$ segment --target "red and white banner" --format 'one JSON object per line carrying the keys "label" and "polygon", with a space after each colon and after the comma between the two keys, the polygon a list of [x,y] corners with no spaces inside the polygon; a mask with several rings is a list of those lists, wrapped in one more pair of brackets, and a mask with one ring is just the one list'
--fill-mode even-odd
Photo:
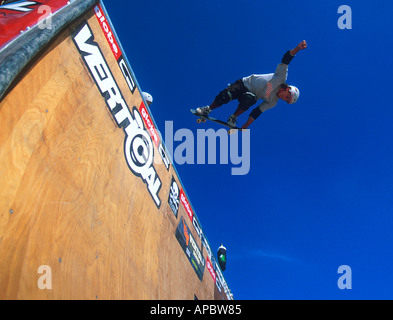
{"label": "red and white banner", "polygon": [[99,4],[94,7],[94,11],[100,25],[109,45],[115,57],[116,61],[118,61],[122,54],[120,47],[111,28],[110,24],[106,18],[104,14],[104,10],[102,8],[100,4]]}
{"label": "red and white banner", "polygon": [[140,106],[139,111],[143,119],[149,133],[156,146],[158,147],[160,140],[158,133],[156,129],[153,121],[146,107],[143,102],[142,102]]}
{"label": "red and white banner", "polygon": [[191,221],[193,221],[194,214],[191,206],[183,190],[184,189],[181,189],[180,194],[180,199]]}
{"label": "red and white banner", "polygon": [[212,264],[209,258],[210,257],[206,257],[206,266],[214,281],[215,284],[216,282],[216,273]]}

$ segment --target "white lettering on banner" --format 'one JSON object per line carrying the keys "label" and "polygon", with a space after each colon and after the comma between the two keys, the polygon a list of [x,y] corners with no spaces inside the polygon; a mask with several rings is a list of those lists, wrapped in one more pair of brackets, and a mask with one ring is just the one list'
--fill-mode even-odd
{"label": "white lettering on banner", "polygon": [[94,9],[95,14],[103,32],[112,51],[116,60],[117,60],[119,67],[122,72],[124,77],[131,92],[133,94],[136,88],[136,85],[134,81],[130,70],[124,58],[119,45],[116,40],[115,36],[112,31],[110,27],[109,20],[108,22],[99,3]]}
{"label": "white lettering on banner", "polygon": [[153,165],[154,155],[154,150],[151,138],[149,134],[145,129],[141,115],[135,106],[131,112],[123,97],[115,80],[97,43],[95,44],[93,35],[86,21],[84,25],[73,35],[73,39],[101,93],[105,100],[108,107],[118,126],[122,128],[126,134],[124,149],[127,164],[131,170],[136,176],[141,177],[152,197],[157,207],[160,207],[161,202],[158,196],[162,183]]}
{"label": "white lettering on banner", "polygon": [[210,260],[209,259],[208,257],[207,260],[206,264],[207,268],[209,271],[209,272],[211,275],[214,281],[215,283],[216,281],[216,274],[214,270],[213,266]]}
{"label": "white lettering on banner", "polygon": [[149,131],[151,136],[157,147],[158,147],[159,143],[159,139],[157,131],[149,114],[145,106],[142,101],[139,110],[142,116]]}
{"label": "white lettering on banner", "polygon": [[188,215],[192,222],[193,218],[193,212],[189,203],[187,199],[183,190],[182,188],[180,192],[180,197],[181,201],[185,208]]}
{"label": "white lettering on banner", "polygon": [[108,23],[105,16],[104,15],[100,6],[98,4],[94,9],[97,18],[104,33],[109,45],[111,49],[117,61],[121,55],[121,52]]}
{"label": "white lettering on banner", "polygon": [[199,261],[197,261],[198,264],[203,266],[205,263],[205,261],[198,246],[197,245],[193,237],[191,235],[190,237],[190,243],[192,247],[195,258]]}
{"label": "white lettering on banner", "polygon": [[217,280],[218,280],[222,283],[220,284],[225,283],[225,281],[220,268],[218,264],[217,263],[216,261],[215,264],[216,276]]}
{"label": "white lettering on banner", "polygon": [[196,217],[196,215],[194,215],[193,218],[192,223],[198,235],[201,239],[202,240],[204,236],[202,230]]}
{"label": "white lettering on banner", "polygon": [[206,248],[207,252],[207,256],[211,258],[209,259],[212,259],[212,252],[210,247],[207,241],[206,237],[203,237],[202,241],[202,245]]}
{"label": "white lettering on banner", "polygon": [[[106,17],[100,3],[94,7],[95,14],[103,32],[112,51],[127,84],[133,95],[136,88],[136,85],[131,72],[121,51],[121,48],[116,39],[115,34],[112,30],[110,22]],[[143,103],[142,103],[139,109],[139,111],[142,115],[148,130],[155,144],[159,149],[159,153],[168,171],[169,169],[169,161],[164,149],[160,143],[160,138],[154,124],[154,122],[150,116],[150,115]]]}

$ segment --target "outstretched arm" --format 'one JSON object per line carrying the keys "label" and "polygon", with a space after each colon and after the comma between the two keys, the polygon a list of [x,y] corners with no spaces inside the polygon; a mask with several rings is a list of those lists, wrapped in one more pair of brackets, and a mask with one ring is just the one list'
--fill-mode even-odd
{"label": "outstretched arm", "polygon": [[303,50],[307,48],[307,44],[305,40],[302,41],[302,42],[297,45],[294,49],[290,50],[290,54],[293,56],[297,54],[300,50]]}
{"label": "outstretched arm", "polygon": [[[287,64],[291,61],[294,56],[301,50],[303,50],[307,48],[307,44],[305,40],[301,41],[296,47],[286,53],[283,58],[282,63]],[[241,128],[242,129],[246,129],[260,116],[262,112],[258,106],[250,115],[247,121]],[[266,109],[265,107],[264,110]]]}
{"label": "outstretched arm", "polygon": [[289,64],[296,54],[301,50],[303,50],[307,48],[307,44],[305,40],[302,41],[302,42],[297,45],[299,46],[297,46],[291,50],[288,50],[283,57],[281,63],[284,64],[289,65]]}

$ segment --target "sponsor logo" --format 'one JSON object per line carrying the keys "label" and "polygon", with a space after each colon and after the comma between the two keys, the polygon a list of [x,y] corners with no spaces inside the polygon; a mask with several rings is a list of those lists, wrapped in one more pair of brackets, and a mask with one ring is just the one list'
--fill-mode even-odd
{"label": "sponsor logo", "polygon": [[109,23],[106,18],[100,5],[96,5],[94,8],[95,14],[106,38],[109,45],[117,61],[121,56],[122,54],[120,48],[110,27]]}
{"label": "sponsor logo", "polygon": [[167,170],[169,170],[170,162],[168,157],[165,151],[165,148],[162,142],[158,133],[158,131],[155,126],[154,122],[147,109],[143,102],[142,102],[140,106],[139,110],[141,114],[148,131],[149,132],[151,137],[159,151],[159,153],[165,166]]}
{"label": "sponsor logo", "polygon": [[177,219],[178,213],[180,199],[179,201],[180,191],[180,190],[178,185],[175,180],[173,176],[172,178],[172,182],[171,183],[168,201],[169,205],[171,208],[173,212]]}
{"label": "sponsor logo", "polygon": [[[134,94],[134,92],[137,87],[136,82],[133,77],[132,73],[121,51],[121,47],[116,39],[115,34],[112,30],[110,23],[106,17],[100,3],[94,7],[94,11],[97,19],[100,25],[102,30],[122,73],[125,80],[132,94]],[[170,161],[165,150],[163,143],[162,143],[157,130],[151,117],[147,109],[142,102],[142,103],[139,109],[144,121],[147,128],[150,133],[153,140],[159,151],[159,155],[160,155],[167,170],[169,170],[170,166]]]}
{"label": "sponsor logo", "polygon": [[204,238],[203,236],[202,241],[202,245],[206,248],[208,257],[212,258],[210,259],[214,258],[214,257],[209,244],[205,236]]}
{"label": "sponsor logo", "polygon": [[181,189],[180,194],[180,199],[188,215],[191,220],[192,222],[194,214],[190,204],[183,190],[184,189]]}
{"label": "sponsor logo", "polygon": [[133,94],[136,88],[136,86],[135,81],[134,81],[129,68],[124,59],[123,56],[118,60],[118,64],[122,73],[131,92]]}
{"label": "sponsor logo", "polygon": [[154,142],[158,149],[160,139],[159,138],[157,131],[154,125],[153,121],[150,116],[143,102],[142,102],[140,106],[139,110],[145,123],[148,130]]}
{"label": "sponsor logo", "polygon": [[123,129],[125,133],[124,151],[127,164],[133,173],[142,179],[146,186],[157,207],[160,207],[161,202],[158,195],[162,184],[160,179],[153,165],[154,153],[153,143],[149,134],[145,129],[142,117],[135,105],[131,111],[126,103],[118,86],[100,49],[98,45],[94,40],[93,33],[85,20],[81,25],[72,35],[73,40],[92,76],[111,113],[119,128]]}
{"label": "sponsor logo", "polygon": [[196,215],[194,215],[192,221],[192,223],[198,235],[201,239],[202,240],[204,239],[204,235],[201,227]]}
{"label": "sponsor logo", "polygon": [[112,30],[109,22],[104,15],[102,7],[99,4],[94,7],[94,12],[109,45],[123,75],[132,94],[133,94],[136,88],[136,85],[131,72],[124,58],[119,45],[114,34]]}
{"label": "sponsor logo", "polygon": [[184,219],[181,219],[182,227],[185,243],[186,246],[190,245],[189,244],[190,233],[188,227],[185,222]]}
{"label": "sponsor logo", "polygon": [[159,153],[167,170],[169,170],[170,164],[169,158],[168,157],[165,151],[165,147],[161,141],[158,131],[155,126],[154,122],[147,109],[143,102],[142,102],[139,109],[145,124],[155,144],[159,151]]}
{"label": "sponsor logo", "polygon": [[206,263],[205,259],[204,259],[201,251],[198,246],[185,221],[184,217],[181,217],[177,229],[176,227],[175,235],[179,243],[186,255],[189,261],[197,275],[200,280],[202,281],[204,271]]}
{"label": "sponsor logo", "polygon": [[204,235],[201,227],[196,215],[194,213],[190,203],[183,189],[181,189],[180,194],[180,199],[196,231],[198,235],[201,239],[203,242],[204,236]]}
{"label": "sponsor logo", "polygon": [[189,242],[190,245],[196,261],[198,265],[205,265],[205,261],[203,257],[202,253],[197,244],[194,238],[190,232],[189,237],[190,241]]}
{"label": "sponsor logo", "polygon": [[221,270],[217,264],[216,262],[215,264],[216,276],[216,285],[218,289],[220,292],[221,293],[223,287],[224,289],[224,291],[228,298],[228,299],[232,300],[232,295],[224,278],[222,274]]}
{"label": "sponsor logo", "polygon": [[165,147],[163,143],[161,141],[158,147],[158,150],[165,166],[167,170],[168,171],[169,171],[170,165],[170,161],[167,154],[165,150]]}
{"label": "sponsor logo", "polygon": [[[221,293],[222,285],[225,281],[222,275],[220,281],[217,275],[218,270],[217,269],[217,264],[215,258],[208,242],[205,236],[198,220],[192,209],[191,205],[187,198],[182,188],[180,191],[180,199],[196,231],[202,242],[202,246],[206,248],[207,253],[206,262],[206,266],[214,281],[218,289]],[[183,216],[182,219],[184,221]]]}
{"label": "sponsor logo", "polygon": [[216,281],[216,286],[217,288],[221,295],[222,291],[222,284],[219,278],[217,276]]}
{"label": "sponsor logo", "polygon": [[207,256],[206,265],[206,266],[214,281],[215,283],[216,281],[216,274],[213,266],[209,258]]}

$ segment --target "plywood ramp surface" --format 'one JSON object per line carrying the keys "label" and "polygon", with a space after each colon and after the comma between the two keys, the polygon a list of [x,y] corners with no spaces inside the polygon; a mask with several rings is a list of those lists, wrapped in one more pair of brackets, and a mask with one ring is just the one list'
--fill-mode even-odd
{"label": "plywood ramp surface", "polygon": [[[158,148],[154,144],[155,170],[162,184],[158,194],[161,202],[158,207],[142,178],[132,172],[125,158],[125,129],[117,124],[73,39],[72,34],[82,23],[87,22],[129,108],[141,106],[142,100],[138,89],[131,91],[111,50],[93,9],[61,33],[26,69],[0,104],[0,299],[194,299],[194,295],[201,299],[226,298],[224,293],[220,296],[215,295],[216,283],[206,267],[201,280],[197,275],[175,234],[181,218],[184,218],[205,259],[207,252],[183,205],[179,204],[177,217],[168,203],[172,179],[181,187],[181,183],[172,164],[168,169],[162,161]],[[42,288],[42,284],[52,287]]]}

